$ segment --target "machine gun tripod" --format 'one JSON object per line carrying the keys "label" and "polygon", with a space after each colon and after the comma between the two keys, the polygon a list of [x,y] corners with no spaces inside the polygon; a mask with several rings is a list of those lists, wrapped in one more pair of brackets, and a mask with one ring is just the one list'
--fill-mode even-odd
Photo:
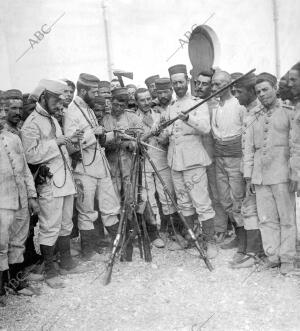
{"label": "machine gun tripod", "polygon": [[136,142],[134,151],[132,157],[131,171],[130,179],[126,184],[125,195],[122,207],[121,215],[117,234],[113,244],[113,248],[107,265],[107,269],[103,281],[104,285],[110,284],[113,266],[119,252],[122,260],[132,261],[133,243],[134,239],[138,236],[138,241],[141,259],[144,257],[146,262],[151,262],[152,260],[150,241],[147,229],[146,222],[151,222],[154,216],[150,205],[148,201],[143,202],[142,197],[142,188],[143,164],[145,159],[148,160],[161,184],[165,193],[170,199],[187,231],[190,236],[191,240],[208,269],[212,272],[213,268],[207,256],[205,251],[195,234],[193,230],[183,216],[175,200],[148,153],[145,145],[141,142],[139,137],[135,138],[124,134],[125,139],[131,140]]}

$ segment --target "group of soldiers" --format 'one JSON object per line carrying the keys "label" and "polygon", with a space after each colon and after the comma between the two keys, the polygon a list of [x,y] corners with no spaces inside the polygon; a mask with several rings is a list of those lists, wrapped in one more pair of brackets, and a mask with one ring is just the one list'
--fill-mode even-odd
{"label": "group of soldiers", "polygon": [[[165,183],[160,182],[158,174],[148,161],[144,159],[142,197],[150,204],[156,223],[147,222],[147,230],[152,246],[174,250],[191,248],[190,233],[184,228],[177,211],[179,210],[188,224],[202,240],[208,258],[215,258],[218,249],[237,248],[229,264],[232,269],[248,268],[260,263],[264,269],[279,267],[283,276],[293,271],[297,237],[295,199],[300,177],[300,102],[300,63],[296,63],[277,85],[277,78],[269,73],[253,74],[229,73],[219,69],[201,70],[191,83],[185,64],[169,67],[169,77],[150,76],[145,80],[146,88],[138,88],[132,84],[122,88],[117,78],[110,82],[100,80],[94,75],[82,73],[75,84],[67,79],[52,80],[42,79],[30,95],[15,89],[0,93],[0,303],[4,306],[7,286],[23,268],[25,243],[28,238],[30,219],[37,215],[39,253],[43,259],[43,278],[52,289],[64,287],[60,275],[85,271],[81,264],[71,256],[71,237],[73,225],[78,227],[81,246],[81,258],[85,261],[104,261],[92,243],[95,223],[100,214],[105,230],[113,241],[118,231],[121,209],[131,175],[131,164],[138,139],[146,144],[148,153]],[[236,83],[199,106],[197,104],[237,79]],[[180,118],[161,131],[160,124],[175,118]],[[15,282],[14,291],[21,291],[26,287],[23,282]],[[226,238],[230,225],[236,234],[231,241]],[[165,191],[165,186],[177,202],[175,207]],[[193,110],[186,115],[185,111],[194,106]]]}

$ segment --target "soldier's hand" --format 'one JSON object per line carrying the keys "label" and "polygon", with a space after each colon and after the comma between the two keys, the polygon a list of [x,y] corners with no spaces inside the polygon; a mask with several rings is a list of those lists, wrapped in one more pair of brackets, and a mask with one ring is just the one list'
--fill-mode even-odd
{"label": "soldier's hand", "polygon": [[185,114],[181,112],[178,114],[179,119],[183,121],[187,121],[189,117],[189,115],[187,114]]}
{"label": "soldier's hand", "polygon": [[79,140],[83,140],[84,135],[84,131],[82,130],[77,129],[74,133],[70,138],[72,142],[77,142]]}
{"label": "soldier's hand", "polygon": [[58,137],[56,140],[57,145],[59,146],[64,145],[68,142],[68,138],[66,138],[66,137],[62,135],[63,136]]}
{"label": "soldier's hand", "polygon": [[28,203],[30,215],[35,215],[39,213],[40,212],[40,208],[38,203],[36,199],[34,198],[29,198],[28,201]]}
{"label": "soldier's hand", "polygon": [[102,135],[106,132],[105,131],[104,127],[100,126],[99,126],[95,128],[94,127],[93,131],[95,135]]}
{"label": "soldier's hand", "polygon": [[290,179],[289,182],[289,192],[293,193],[297,191],[298,187],[298,182]]}

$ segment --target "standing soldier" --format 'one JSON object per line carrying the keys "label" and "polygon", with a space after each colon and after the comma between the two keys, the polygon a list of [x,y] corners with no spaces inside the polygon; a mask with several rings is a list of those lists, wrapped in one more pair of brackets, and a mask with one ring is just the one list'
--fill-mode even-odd
{"label": "standing soldier", "polygon": [[117,88],[112,91],[112,112],[103,118],[103,125],[106,131],[110,132],[112,139],[108,139],[105,145],[107,157],[111,170],[112,179],[115,190],[120,197],[124,194],[124,189],[130,177],[131,160],[134,147],[134,143],[131,141],[119,141],[117,138],[118,134],[114,134],[113,130],[119,130],[123,131],[128,130],[142,130],[142,125],[138,116],[134,113],[127,111],[128,101],[128,92],[126,88]]}
{"label": "standing soldier", "polygon": [[[243,122],[243,116],[245,108],[238,103],[237,99],[232,96],[230,89],[227,89],[218,95],[218,104],[213,108],[212,117],[212,131],[215,141],[216,175],[219,194],[223,208],[236,226],[236,233],[238,241],[238,248],[237,253],[243,253],[245,249],[245,231],[243,226],[243,222],[241,214],[241,206],[245,191],[245,185],[243,177],[240,170],[241,164],[242,152],[241,137]],[[231,77],[226,71],[218,71],[213,75],[212,82],[212,92],[215,92],[231,82]],[[223,233],[219,233],[219,242],[224,237],[227,226],[227,218],[223,227]],[[240,254],[236,254],[233,258],[240,258]]]}
{"label": "standing soldier", "polygon": [[[215,146],[213,136],[211,130],[209,133],[202,136],[202,142],[205,149],[210,157],[212,162],[206,169],[208,181],[209,194],[211,199],[213,208],[215,210],[214,227],[215,225],[216,238],[218,238],[218,234],[226,232],[225,224],[227,223],[227,216],[223,207],[221,203],[217,185],[216,173],[215,150]],[[196,94],[199,98],[203,100],[210,96],[211,92],[211,84],[213,73],[213,69],[209,70],[201,71],[198,75],[195,82],[195,90]],[[215,106],[216,102],[215,100],[209,100],[207,103],[209,111],[210,117],[210,123],[211,123],[213,107]]]}
{"label": "standing soldier", "polygon": [[202,227],[203,234],[207,242],[208,252],[208,256],[212,257],[215,253],[214,234],[214,219],[215,213],[211,205],[211,201],[209,197],[206,171],[206,167],[212,162],[203,146],[201,136],[210,132],[210,124],[209,111],[207,105],[203,105],[197,108],[188,115],[181,113],[197,103],[197,98],[192,97],[188,92],[188,79],[186,66],[180,64],[169,68],[170,78],[177,97],[177,100],[168,109],[169,119],[180,116],[167,130],[169,135],[168,164],[171,169],[178,205],[190,226],[192,229],[194,225],[195,212],[196,212],[198,220]]}
{"label": "standing soldier", "polygon": [[80,231],[82,253],[85,260],[99,261],[103,258],[93,250],[92,243],[93,233],[94,227],[93,223],[97,218],[98,213],[95,209],[94,200],[97,199],[103,223],[113,239],[116,235],[118,227],[118,216],[120,209],[119,201],[113,187],[108,164],[103,148],[99,145],[98,136],[103,136],[104,130],[98,123],[92,108],[94,105],[94,99],[98,95],[99,79],[95,76],[82,73],[79,77],[77,83],[77,94],[65,113],[64,124],[64,131],[66,135],[71,136],[75,134],[78,130],[83,132],[83,138],[80,142],[82,152],[82,160],[78,163],[74,170],[75,181],[80,189],[76,204],[76,208],[78,212],[78,227]]}
{"label": "standing soldier", "polygon": [[[260,258],[264,256],[261,234],[259,228],[259,222],[257,212],[256,197],[255,192],[248,190],[242,204],[241,211],[243,219],[246,239],[245,244],[245,251],[239,253],[241,258],[232,262],[232,268],[245,268],[253,266],[257,257]],[[245,106],[246,110],[243,117],[242,149],[244,158],[245,143],[248,130],[256,120],[254,112],[258,110],[261,106],[256,95],[255,88],[256,76],[250,73],[247,77],[243,78],[235,84],[235,96],[241,105]],[[241,165],[241,172],[243,172],[243,159]]]}
{"label": "standing soldier", "polygon": [[20,138],[20,133],[19,126],[18,126],[21,120],[21,116],[23,104],[23,96],[21,91],[14,89],[5,92],[6,102],[6,123],[5,128],[15,134],[17,134]]}
{"label": "standing soldier", "polygon": [[60,257],[60,268],[69,271],[77,272],[76,264],[72,259],[70,253],[70,236],[72,229],[73,198],[76,191],[72,178],[72,174],[69,161],[69,157],[65,145],[68,140],[62,133],[59,125],[57,121],[53,116],[57,109],[57,105],[61,102],[65,85],[62,81],[42,80],[39,84],[41,94],[34,110],[29,116],[24,123],[21,131],[21,135],[27,161],[30,164],[49,169],[48,173],[44,175],[43,183],[37,186],[40,207],[39,220],[40,231],[39,236],[40,248],[45,264],[46,281],[49,286],[55,288],[64,287],[58,278],[58,273],[53,262],[54,252],[56,243]]}
{"label": "standing soldier", "polygon": [[1,197],[0,202],[0,307],[5,305],[4,272],[9,269],[11,280],[16,280],[17,273],[20,271],[20,265],[23,261],[23,255],[25,248],[25,243],[29,229],[29,213],[39,213],[39,208],[36,199],[37,196],[32,175],[27,165],[22,144],[18,136],[3,129],[3,124],[0,123],[0,193]]}
{"label": "standing soldier", "polygon": [[244,163],[244,176],[247,181],[247,190],[254,186],[257,199],[257,208],[259,219],[259,227],[261,232],[264,250],[267,256],[264,266],[266,268],[273,268],[281,265],[280,271],[284,275],[293,270],[293,264],[296,251],[296,241],[295,192],[297,189],[297,183],[291,178],[290,160],[295,152],[290,139],[292,122],[291,115],[292,107],[283,105],[281,100],[277,99],[276,77],[268,73],[263,73],[257,76],[255,88],[257,96],[263,107],[256,114],[257,119],[250,128],[246,136]]}

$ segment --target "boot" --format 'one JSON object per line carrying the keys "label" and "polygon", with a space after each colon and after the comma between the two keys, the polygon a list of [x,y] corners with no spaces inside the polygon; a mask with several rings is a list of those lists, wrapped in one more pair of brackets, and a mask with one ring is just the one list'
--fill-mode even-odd
{"label": "boot", "polygon": [[172,216],[162,214],[161,217],[160,232],[162,233],[166,233],[168,230],[169,217]]}
{"label": "boot", "polygon": [[4,271],[0,271],[0,307],[5,307],[6,305],[6,292],[4,286]]}
{"label": "boot", "polygon": [[246,246],[247,242],[246,235],[246,230],[243,228],[245,227],[237,227],[236,230],[236,234],[238,242],[237,252],[235,253],[231,262],[229,263],[233,264],[237,263],[243,259],[244,259],[246,251]]}
{"label": "boot", "polygon": [[214,219],[207,219],[209,220],[202,221],[202,231],[204,238],[205,244],[206,242],[207,257],[210,259],[215,258],[217,255],[217,248],[214,236],[215,232],[214,227]]}
{"label": "boot", "polygon": [[147,223],[147,230],[149,237],[150,240],[153,245],[158,248],[164,248],[165,246],[165,245],[162,239],[160,238],[158,230],[156,225]]}
{"label": "boot", "polygon": [[100,262],[104,262],[104,257],[93,250],[92,244],[93,234],[93,230],[80,230],[81,242],[82,259],[85,261]]}
{"label": "boot", "polygon": [[[191,216],[186,216],[184,217],[189,227],[193,230],[194,225],[195,215],[189,215]],[[187,229],[184,229],[183,233],[184,233],[185,238],[187,241],[191,241],[191,238],[189,233],[188,233]]]}
{"label": "boot", "polygon": [[54,257],[55,245],[51,246],[45,245],[40,245],[40,250],[42,255],[44,259],[45,276],[45,280],[48,285],[52,288],[58,289],[59,288],[63,288],[64,286],[63,282],[60,281],[58,277],[58,273],[56,269],[55,268],[53,260]]}
{"label": "boot", "polygon": [[246,248],[246,253],[250,253],[254,254],[258,257],[260,258],[264,256],[265,256],[263,247],[261,233],[259,229],[255,229],[253,230],[246,230],[246,239],[247,243]]}
{"label": "boot", "polygon": [[83,273],[87,271],[89,271],[89,269],[83,268],[78,266],[78,265],[73,259],[71,255],[70,248],[70,237],[69,235],[67,236],[59,236],[56,244],[58,251],[60,259],[59,265],[60,269],[60,273],[63,275],[68,274],[74,274]]}
{"label": "boot", "polygon": [[106,226],[106,230],[107,230],[112,240],[113,243],[116,237],[118,232],[119,222],[111,226]]}
{"label": "boot", "polygon": [[230,249],[237,248],[238,244],[238,242],[237,235],[234,239],[226,243],[223,243],[220,247],[225,250],[228,249]]}

